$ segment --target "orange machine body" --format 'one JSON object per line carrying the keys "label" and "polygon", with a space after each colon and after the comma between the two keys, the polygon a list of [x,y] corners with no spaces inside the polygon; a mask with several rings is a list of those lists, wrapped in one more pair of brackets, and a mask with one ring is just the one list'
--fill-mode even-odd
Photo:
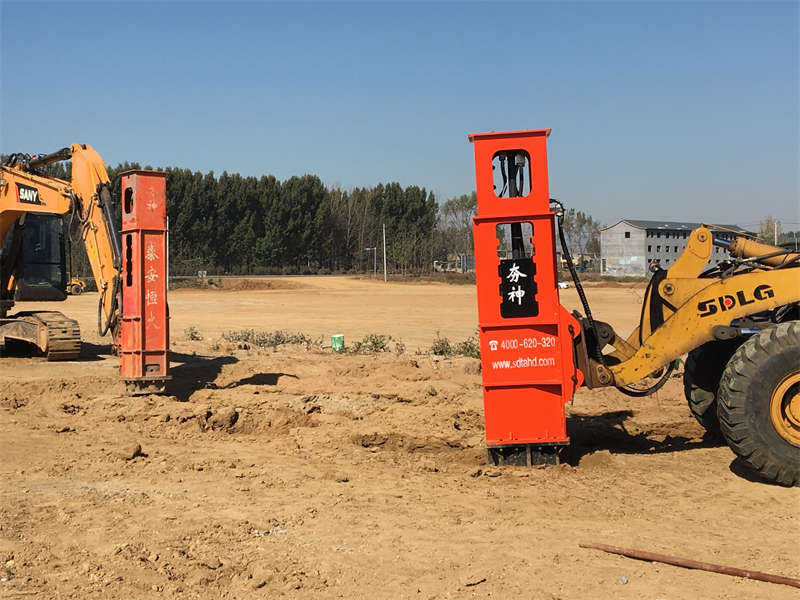
{"label": "orange machine body", "polygon": [[[486,441],[492,456],[492,448],[520,446],[557,446],[569,443],[566,427],[565,405],[583,382],[583,375],[577,367],[574,352],[574,340],[581,332],[579,322],[560,304],[557,283],[555,240],[555,214],[550,208],[548,182],[546,142],[550,129],[499,133],[469,134],[474,147],[477,193],[477,213],[473,221],[476,279],[484,400]],[[497,156],[526,158],[527,164],[520,167],[527,181],[513,198],[497,194]],[[514,223],[522,223],[526,253],[508,257],[502,250],[504,236],[498,232]]]}
{"label": "orange machine body", "polygon": [[148,393],[162,391],[169,376],[169,329],[167,295],[167,233],[166,210],[166,176],[163,172],[143,171],[130,171],[122,174],[122,318],[120,376],[126,381],[129,392]]}

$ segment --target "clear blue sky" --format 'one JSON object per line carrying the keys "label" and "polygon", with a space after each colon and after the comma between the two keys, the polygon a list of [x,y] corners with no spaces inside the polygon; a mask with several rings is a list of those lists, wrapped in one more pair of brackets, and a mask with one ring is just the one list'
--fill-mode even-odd
{"label": "clear blue sky", "polygon": [[551,195],[610,224],[623,217],[753,223],[768,213],[784,220],[788,229],[800,227],[799,153],[798,2],[626,3],[322,3],[19,3],[2,2],[0,151],[49,152],[75,141],[92,144],[110,165],[125,161],[284,178],[308,172],[346,188],[388,181],[425,186],[444,199],[475,188],[469,132],[549,127]]}

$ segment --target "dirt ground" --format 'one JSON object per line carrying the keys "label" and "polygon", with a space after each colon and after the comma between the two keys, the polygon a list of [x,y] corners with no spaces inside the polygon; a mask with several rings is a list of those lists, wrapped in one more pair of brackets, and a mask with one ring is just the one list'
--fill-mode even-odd
{"label": "dirt ground", "polygon": [[[797,589],[635,560],[577,547],[580,542],[596,541],[800,578],[800,491],[758,482],[739,466],[728,448],[704,441],[685,404],[679,378],[648,399],[630,399],[612,390],[580,390],[569,410],[572,463],[548,468],[493,468],[486,464],[480,376],[476,359],[436,357],[426,352],[437,333],[459,342],[474,333],[477,319],[474,287],[328,278],[276,278],[266,289],[175,290],[170,297],[174,379],[168,395],[128,398],[116,377],[117,361],[95,332],[97,294],[72,297],[56,308],[80,320],[86,342],[82,361],[54,364],[37,359],[3,358],[0,364],[0,598],[647,598],[797,598]],[[242,329],[299,331],[315,337],[341,333],[349,343],[371,333],[391,335],[405,345],[405,352],[355,355],[296,345],[270,350],[240,347],[219,339],[223,331]],[[594,314],[627,334],[638,319],[642,287],[589,288]],[[561,292],[568,308],[579,308],[573,289]],[[203,340],[187,340],[186,329],[195,328]]]}

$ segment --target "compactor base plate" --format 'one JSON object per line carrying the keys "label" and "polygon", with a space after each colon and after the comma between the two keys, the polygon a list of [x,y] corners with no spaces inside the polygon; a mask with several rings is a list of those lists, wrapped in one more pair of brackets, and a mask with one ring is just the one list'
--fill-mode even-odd
{"label": "compactor base plate", "polygon": [[564,444],[554,444],[530,444],[495,446],[488,446],[488,457],[489,463],[495,466],[523,466],[546,465],[556,465],[560,464],[563,450],[568,447],[568,443]]}

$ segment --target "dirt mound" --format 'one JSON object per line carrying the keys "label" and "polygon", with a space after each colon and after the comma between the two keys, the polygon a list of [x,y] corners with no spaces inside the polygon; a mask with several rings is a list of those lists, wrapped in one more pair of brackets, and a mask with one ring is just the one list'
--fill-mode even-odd
{"label": "dirt mound", "polygon": [[643,289],[647,287],[647,281],[637,282],[622,282],[609,279],[610,280],[592,281],[581,281],[583,288],[616,288],[639,289]]}
{"label": "dirt mound", "polygon": [[294,279],[288,278],[264,279],[266,278],[231,278],[227,277],[218,279],[219,288],[225,291],[273,290],[291,290],[304,288],[308,286],[300,281]]}
{"label": "dirt mound", "polygon": [[465,447],[460,442],[450,439],[435,437],[420,437],[410,436],[394,433],[372,433],[353,436],[353,442],[364,448],[374,448],[398,452],[399,451],[410,453],[421,452],[437,454],[449,450],[460,450]]}

